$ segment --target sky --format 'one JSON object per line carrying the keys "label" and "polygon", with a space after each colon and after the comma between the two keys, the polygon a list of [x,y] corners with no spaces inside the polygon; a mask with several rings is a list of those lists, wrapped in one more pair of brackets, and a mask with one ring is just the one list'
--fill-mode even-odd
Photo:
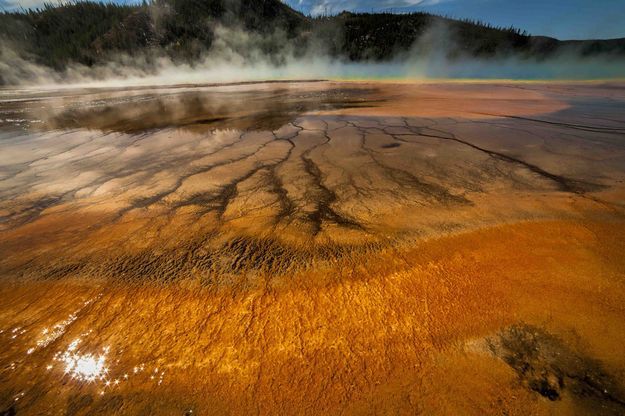
{"label": "sky", "polygon": [[[525,30],[534,35],[544,35],[564,39],[600,39],[625,37],[625,0],[283,0],[288,4],[298,10],[310,15],[335,14],[344,10],[357,11],[393,11],[397,12],[422,11],[446,15],[455,18],[470,18],[500,26],[513,26]],[[0,9],[9,10],[22,7],[27,8],[41,6],[45,1],[52,3],[64,0],[0,0]],[[134,0],[109,0],[121,3],[128,3]]]}
{"label": "sky", "polygon": [[625,0],[376,0],[285,0],[287,4],[307,14],[337,13],[343,10],[358,11],[370,11],[391,10],[396,12],[417,10],[447,15],[456,18],[472,18],[504,27],[514,26],[535,35],[544,35],[564,39],[610,38],[625,37]]}

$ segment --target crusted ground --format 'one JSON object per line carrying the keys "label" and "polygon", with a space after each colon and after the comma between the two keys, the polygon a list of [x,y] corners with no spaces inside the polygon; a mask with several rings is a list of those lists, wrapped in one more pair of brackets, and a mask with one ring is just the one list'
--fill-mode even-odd
{"label": "crusted ground", "polygon": [[314,82],[255,84],[118,91],[4,92],[0,135],[0,293],[4,301],[0,309],[0,410],[7,413],[128,414],[317,414],[321,413],[580,414],[594,409],[610,415],[622,411],[624,316],[625,185],[625,95],[615,84],[411,84]]}

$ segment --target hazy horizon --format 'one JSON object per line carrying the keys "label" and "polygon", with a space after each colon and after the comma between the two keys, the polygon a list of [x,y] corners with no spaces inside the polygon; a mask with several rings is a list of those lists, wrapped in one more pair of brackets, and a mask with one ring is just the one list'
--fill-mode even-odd
{"label": "hazy horizon", "polygon": [[[387,0],[381,1],[357,0],[281,0],[287,5],[307,15],[316,16],[327,14],[335,15],[343,11],[362,12],[392,12],[397,13],[416,12],[424,12],[441,15],[456,19],[474,19],[499,27],[515,27],[537,36],[548,36],[563,40],[604,39],[625,38],[625,28],[622,23],[625,19],[625,7],[621,0],[599,0],[591,2],[584,0],[531,0],[520,3],[513,0]],[[0,10],[9,11],[41,7],[45,4],[61,4],[64,0],[0,0]],[[118,4],[140,4],[141,0],[110,0]]]}

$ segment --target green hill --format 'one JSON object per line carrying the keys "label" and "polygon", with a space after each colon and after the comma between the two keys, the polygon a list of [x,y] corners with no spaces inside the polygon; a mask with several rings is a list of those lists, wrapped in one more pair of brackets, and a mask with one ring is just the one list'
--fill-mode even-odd
{"label": "green hill", "polygon": [[[55,69],[62,69],[71,62],[89,65],[105,62],[121,52],[133,56],[143,54],[147,59],[165,54],[174,60],[192,63],[200,57],[211,56],[208,52],[214,49],[219,30],[232,29],[226,37],[234,45],[239,45],[240,53],[252,52],[273,59],[280,59],[287,49],[296,55],[312,50],[333,57],[354,61],[385,61],[410,53],[444,53],[448,58],[469,57],[521,56],[541,59],[568,51],[584,55],[612,54],[625,56],[625,39],[563,42],[552,38],[532,36],[513,28],[496,28],[479,22],[454,20],[424,13],[400,14],[357,14],[345,12],[333,17],[310,18],[292,9],[278,0],[156,0],[149,4],[127,6],[79,1],[59,6],[47,5],[40,9],[21,12],[0,14],[0,42],[10,47],[23,57]],[[243,32],[245,39],[236,41]]]}

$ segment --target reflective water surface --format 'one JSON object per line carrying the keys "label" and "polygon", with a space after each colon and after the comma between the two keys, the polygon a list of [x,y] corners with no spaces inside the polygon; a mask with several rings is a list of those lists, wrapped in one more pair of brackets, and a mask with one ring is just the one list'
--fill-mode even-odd
{"label": "reflective water surface", "polygon": [[618,83],[402,83],[318,81],[118,89],[0,90],[0,321],[0,413],[5,414],[387,414],[622,414],[625,410],[624,376],[625,300],[625,89]]}

